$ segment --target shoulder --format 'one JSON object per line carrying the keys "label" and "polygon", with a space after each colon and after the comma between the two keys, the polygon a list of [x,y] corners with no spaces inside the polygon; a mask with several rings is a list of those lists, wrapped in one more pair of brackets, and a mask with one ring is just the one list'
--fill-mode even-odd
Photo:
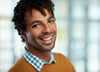
{"label": "shoulder", "polygon": [[9,70],[8,72],[16,72],[21,69],[25,66],[26,62],[23,57],[22,57],[18,59],[14,65],[13,63],[13,65]]}
{"label": "shoulder", "polygon": [[54,57],[56,61],[56,63],[64,67],[68,68],[70,72],[75,72],[75,70],[71,62],[68,58],[69,57],[67,57],[60,53],[53,53],[54,55]]}
{"label": "shoulder", "polygon": [[71,63],[69,59],[67,59],[69,58],[64,55],[60,53],[53,53],[54,55],[55,60],[59,62],[70,63]]}
{"label": "shoulder", "polygon": [[13,66],[19,66],[24,64],[25,62],[24,58],[22,57],[20,58],[19,58]]}
{"label": "shoulder", "polygon": [[53,53],[54,57],[57,58],[68,59],[67,57],[60,53]]}
{"label": "shoulder", "polygon": [[36,72],[35,68],[31,65],[22,57],[20,58],[16,61],[16,63],[7,71],[10,72]]}

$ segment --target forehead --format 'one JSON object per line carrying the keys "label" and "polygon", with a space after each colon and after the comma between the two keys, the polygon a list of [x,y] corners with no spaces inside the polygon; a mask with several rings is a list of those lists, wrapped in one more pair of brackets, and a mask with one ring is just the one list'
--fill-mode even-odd
{"label": "forehead", "polygon": [[49,12],[47,11],[49,10],[44,9],[45,15],[42,14],[39,10],[33,9],[31,11],[27,11],[25,14],[25,18],[26,24],[28,24],[32,23],[32,22],[37,20],[42,21],[48,20],[48,18],[49,18],[53,15]]}

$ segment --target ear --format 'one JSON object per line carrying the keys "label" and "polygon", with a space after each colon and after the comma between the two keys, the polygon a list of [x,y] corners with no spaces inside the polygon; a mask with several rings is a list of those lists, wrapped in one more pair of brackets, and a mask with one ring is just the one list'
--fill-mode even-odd
{"label": "ear", "polygon": [[23,37],[25,41],[26,37],[26,33],[25,32],[21,30],[20,33],[22,37],[22,39]]}

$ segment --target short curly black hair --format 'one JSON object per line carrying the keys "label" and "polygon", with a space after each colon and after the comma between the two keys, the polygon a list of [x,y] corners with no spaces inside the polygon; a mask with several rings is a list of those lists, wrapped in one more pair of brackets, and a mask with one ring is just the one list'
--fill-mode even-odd
{"label": "short curly black hair", "polygon": [[[36,9],[42,13],[44,16],[45,14],[44,9],[47,9],[49,13],[50,12],[54,17],[54,11],[53,13],[54,9],[54,3],[50,0],[20,0],[17,4],[15,8],[14,9],[14,15],[12,19],[13,23],[14,21],[15,28],[18,32],[19,35],[21,35],[20,30],[25,31],[26,31],[26,27],[25,18],[25,12],[29,10]],[[23,43],[25,41],[21,36]]]}

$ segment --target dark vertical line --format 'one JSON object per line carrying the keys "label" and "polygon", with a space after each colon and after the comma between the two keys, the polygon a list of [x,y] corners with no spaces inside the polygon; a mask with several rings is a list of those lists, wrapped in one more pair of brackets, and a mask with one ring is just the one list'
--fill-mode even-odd
{"label": "dark vertical line", "polygon": [[71,46],[72,34],[72,0],[68,0],[68,56],[72,61],[71,52]]}
{"label": "dark vertical line", "polygon": [[[2,41],[0,40],[0,67],[1,65],[1,49],[2,51],[1,45]],[[1,28],[0,30],[0,38],[1,40]],[[1,68],[0,71],[1,72]],[[0,26],[1,26],[1,25],[0,24]]]}
{"label": "dark vertical line", "polygon": [[[98,21],[99,23],[99,44],[98,42],[99,48],[99,54],[98,52],[99,56],[98,54],[99,58],[98,61],[99,59],[99,68],[100,66],[100,21]],[[99,71],[97,72],[100,72],[100,68]]]}
{"label": "dark vertical line", "polygon": [[85,65],[85,72],[88,72],[87,65],[88,62],[87,57],[88,59],[87,55],[88,57],[88,26],[89,28],[88,19],[89,21],[88,16],[88,4],[85,4],[85,52],[84,50],[85,58],[84,57]]}
{"label": "dark vertical line", "polygon": [[[99,29],[99,44],[98,42],[99,46],[99,54],[98,52],[99,56],[98,54],[99,58],[98,61],[99,59],[99,68],[100,66],[100,18],[98,19]],[[100,3],[100,0],[97,2]],[[100,9],[100,5],[99,3],[99,7]],[[100,72],[100,68],[99,71],[97,72]],[[99,11],[100,13],[100,10]]]}

